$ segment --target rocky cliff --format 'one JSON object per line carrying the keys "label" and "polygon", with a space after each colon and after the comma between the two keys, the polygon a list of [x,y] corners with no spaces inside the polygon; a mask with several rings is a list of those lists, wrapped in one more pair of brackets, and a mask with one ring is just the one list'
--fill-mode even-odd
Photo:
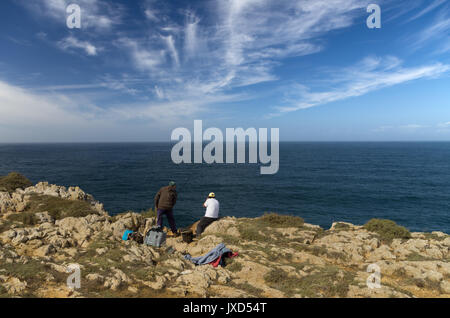
{"label": "rocky cliff", "polygon": [[[189,244],[183,243],[181,237],[168,238],[166,245],[159,249],[120,239],[125,228],[141,232],[156,221],[150,212],[142,214],[130,212],[112,217],[105,212],[102,205],[80,189],[40,183],[34,186],[9,192],[0,192],[0,297],[306,297],[450,297],[450,236],[442,232],[424,233],[406,233],[395,228],[390,235],[375,228],[338,222],[327,230],[303,222],[302,218],[268,214],[255,219],[226,217],[212,224],[200,238]],[[227,266],[215,268],[210,265],[196,266],[182,257],[187,253],[196,256],[202,255],[222,242],[240,255],[227,261]],[[79,264],[81,271],[80,289],[67,287],[69,264]],[[380,285],[376,286],[376,275],[371,271],[380,269]]]}

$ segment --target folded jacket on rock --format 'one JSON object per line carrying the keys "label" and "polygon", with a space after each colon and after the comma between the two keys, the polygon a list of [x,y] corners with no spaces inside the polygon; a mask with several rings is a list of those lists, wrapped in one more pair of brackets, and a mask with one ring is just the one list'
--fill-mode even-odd
{"label": "folded jacket on rock", "polygon": [[216,260],[225,253],[233,252],[231,250],[226,247],[223,243],[220,243],[220,244],[206,254],[202,256],[193,258],[190,254],[184,256],[186,260],[190,260],[191,261],[195,264],[197,265],[201,265],[208,264],[215,261]]}

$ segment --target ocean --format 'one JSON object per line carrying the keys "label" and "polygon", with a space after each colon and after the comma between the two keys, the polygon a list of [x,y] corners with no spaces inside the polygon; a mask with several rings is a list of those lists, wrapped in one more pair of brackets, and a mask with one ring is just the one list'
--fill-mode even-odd
{"label": "ocean", "polygon": [[280,144],[280,169],[276,175],[261,175],[259,164],[173,164],[170,155],[172,144],[168,143],[32,144],[0,144],[0,176],[15,171],[25,174],[34,184],[41,181],[68,186],[78,186],[104,204],[106,210],[112,215],[131,210],[138,212],[153,207],[153,198],[158,189],[172,180],[176,181],[179,197],[174,211],[178,226],[186,226],[202,217],[204,213],[203,203],[210,192],[215,192],[220,204],[220,216],[254,217],[270,212],[301,216],[306,222],[320,225],[326,229],[335,221],[344,221],[362,225],[372,218],[385,218],[393,220],[413,231],[442,231],[450,234],[450,143],[439,142],[285,142]]}

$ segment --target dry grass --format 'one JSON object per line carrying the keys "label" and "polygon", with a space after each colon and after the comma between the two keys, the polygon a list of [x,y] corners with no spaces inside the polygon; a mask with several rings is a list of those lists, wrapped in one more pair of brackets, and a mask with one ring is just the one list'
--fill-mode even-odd
{"label": "dry grass", "polygon": [[307,276],[300,278],[292,276],[282,270],[273,270],[267,273],[264,278],[267,283],[272,287],[282,291],[288,296],[292,296],[298,294],[308,297],[344,297],[348,294],[349,287],[354,281],[355,275],[350,272],[341,270],[337,267],[333,266],[326,266],[324,267],[318,267]]}
{"label": "dry grass", "polygon": [[13,192],[17,189],[20,188],[20,189],[24,189],[33,185],[29,179],[28,179],[24,176],[16,172],[11,172],[6,176],[0,177],[0,191],[12,193]]}
{"label": "dry grass", "polygon": [[365,229],[371,232],[375,232],[379,235],[381,240],[385,242],[390,242],[394,239],[407,239],[411,238],[411,234],[405,227],[397,225],[394,221],[382,219],[372,219],[364,225]]}
{"label": "dry grass", "polygon": [[56,197],[44,195],[35,195],[37,194],[31,196],[30,200],[24,212],[10,215],[9,220],[22,222],[26,225],[35,225],[37,222],[36,213],[43,212],[47,212],[56,220],[62,219],[68,217],[83,217],[92,214],[98,214],[98,211],[94,210],[90,203],[85,201],[71,200],[67,200]]}

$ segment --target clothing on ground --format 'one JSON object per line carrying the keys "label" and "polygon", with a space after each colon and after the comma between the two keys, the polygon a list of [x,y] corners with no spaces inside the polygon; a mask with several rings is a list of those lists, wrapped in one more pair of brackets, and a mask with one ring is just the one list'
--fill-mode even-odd
{"label": "clothing on ground", "polygon": [[218,220],[218,218],[202,217],[200,221],[197,226],[196,233],[197,236],[203,233],[206,228],[212,223],[217,220]]}
{"label": "clothing on ground", "polygon": [[217,199],[213,198],[209,198],[205,201],[204,206],[206,209],[205,217],[214,218],[218,218],[219,216],[219,202]]}
{"label": "clothing on ground", "polygon": [[215,261],[216,260],[223,255],[223,254],[232,252],[231,250],[226,247],[224,243],[220,243],[220,244],[206,254],[202,256],[193,258],[192,256],[188,254],[184,256],[186,260],[190,260],[192,262],[197,265],[201,265],[208,264]]}
{"label": "clothing on ground", "polygon": [[122,237],[122,240],[127,241],[129,236],[129,235],[133,233],[133,231],[129,230],[125,230]]}
{"label": "clothing on ground", "polygon": [[167,210],[162,209],[158,209],[157,212],[157,225],[158,227],[162,227],[163,221],[163,215],[166,215],[172,232],[175,233],[177,232],[177,229],[175,221],[173,214],[173,212],[171,209]]}
{"label": "clothing on ground", "polygon": [[237,251],[236,253],[228,252],[230,253],[225,253],[219,257],[219,258],[214,261],[210,263],[213,267],[224,266],[226,265],[225,260],[225,258],[232,258],[238,256],[238,255]]}

